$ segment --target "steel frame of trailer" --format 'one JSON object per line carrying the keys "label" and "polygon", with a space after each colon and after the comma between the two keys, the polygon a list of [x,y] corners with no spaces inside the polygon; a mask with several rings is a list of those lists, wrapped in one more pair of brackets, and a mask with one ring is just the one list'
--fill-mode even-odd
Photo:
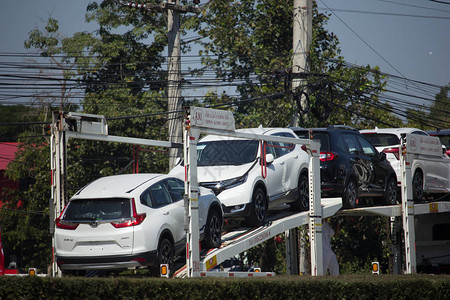
{"label": "steel frame of trailer", "polygon": [[[406,274],[416,273],[414,215],[450,211],[450,202],[437,202],[425,204],[414,204],[412,199],[411,176],[411,168],[414,152],[410,150],[407,143],[408,135],[402,137],[402,149],[400,158],[402,174],[402,184],[401,188],[402,204],[389,206],[358,208],[350,210],[340,210],[342,203],[340,198],[320,199],[320,171],[319,154],[320,144],[315,140],[260,135],[234,132],[234,119],[231,112],[194,107],[186,108],[184,127],[184,149],[186,173],[185,190],[185,202],[187,200],[189,229],[187,235],[187,264],[186,273],[188,277],[209,276],[208,274],[225,272],[207,272],[223,261],[284,232],[286,236],[286,255],[288,274],[293,274],[297,259],[295,250],[297,246],[295,228],[308,224],[311,243],[311,268],[313,276],[323,275],[322,260],[322,219],[333,216],[364,215],[377,215],[391,217],[393,230],[398,230],[401,216],[405,240]],[[229,240],[224,236],[225,243],[218,249],[211,249],[204,258],[200,258],[198,226],[198,204],[198,192],[196,147],[200,134],[211,134],[235,137],[306,145],[310,161],[309,175],[310,197],[310,210],[274,220],[262,226],[243,233],[237,238]],[[67,197],[65,178],[66,168],[66,148],[68,140],[72,138],[163,147],[180,147],[181,145],[170,142],[108,135],[106,121],[103,116],[74,113],[53,112],[51,143],[51,173],[52,181],[50,205],[50,231],[54,234],[54,220],[61,212],[66,203]],[[213,123],[199,124],[198,114],[208,114]],[[225,117],[230,120],[230,124],[215,126],[216,116],[222,122]],[[53,258],[52,276],[61,275]],[[72,130],[74,119],[79,128],[84,124],[85,129]],[[66,123],[67,118],[71,120],[72,124]],[[395,256],[402,252],[397,249]],[[52,244],[54,250],[54,237]]]}

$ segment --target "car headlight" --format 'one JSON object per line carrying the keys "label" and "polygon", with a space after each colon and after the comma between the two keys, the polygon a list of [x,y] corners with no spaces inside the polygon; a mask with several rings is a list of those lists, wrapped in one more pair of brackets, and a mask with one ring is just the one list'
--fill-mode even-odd
{"label": "car headlight", "polygon": [[222,192],[224,190],[228,189],[233,188],[246,182],[248,176],[246,173],[245,175],[238,177],[217,182],[203,182],[198,185],[200,185],[207,188],[212,190],[216,196]]}
{"label": "car headlight", "polygon": [[247,173],[246,175],[226,180],[219,182],[220,187],[223,189],[228,189],[242,184],[245,183],[248,177]]}

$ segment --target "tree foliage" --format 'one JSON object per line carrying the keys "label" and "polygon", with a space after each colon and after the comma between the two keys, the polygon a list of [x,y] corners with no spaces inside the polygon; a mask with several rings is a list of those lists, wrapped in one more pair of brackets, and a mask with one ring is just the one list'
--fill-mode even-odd
{"label": "tree foliage", "polygon": [[[251,127],[261,124],[265,126],[288,126],[295,108],[290,90],[292,59],[292,42],[293,0],[269,0],[233,1],[217,0],[209,3],[206,13],[198,17],[196,27],[205,39],[202,43],[206,57],[202,60],[206,66],[215,70],[216,76],[230,82],[236,82],[239,95],[238,104],[233,105],[238,122],[244,127]],[[332,124],[343,124],[358,127],[373,127],[380,122],[387,124],[399,124],[400,120],[385,111],[392,111],[389,105],[380,103],[378,96],[384,85],[383,77],[377,68],[366,67],[362,68],[347,67],[340,53],[338,38],[324,28],[329,17],[318,12],[314,3],[312,45],[309,51],[309,72],[303,88],[309,94],[311,118],[301,118],[300,125],[305,127],[324,126]]]}
{"label": "tree foliage", "polygon": [[[163,68],[166,59],[163,53],[167,45],[166,28],[166,15],[154,12],[147,13],[123,6],[117,1],[106,0],[91,3],[87,8],[86,20],[98,24],[96,32],[79,32],[70,37],[59,35],[58,21],[50,18],[43,30],[36,29],[31,31],[25,46],[53,62],[60,71],[62,97],[50,107],[41,107],[39,121],[50,121],[49,109],[71,109],[75,107],[86,113],[106,115],[111,135],[167,140],[167,103],[165,91],[167,73]],[[236,88],[208,92],[205,98],[192,100],[200,105],[219,105],[234,111],[238,127],[275,126],[287,127],[296,108],[291,90],[292,70],[292,0],[252,0],[240,1],[216,0],[208,2],[203,13],[193,17],[183,17],[184,30],[195,30],[203,37],[200,54],[205,67],[196,71],[201,75],[204,70],[214,70],[217,78],[222,79]],[[314,5],[312,46],[309,52],[309,72],[303,87],[310,97],[309,118],[302,118],[300,125],[306,127],[340,124],[351,125],[359,128],[372,127],[380,123],[396,125],[402,122],[390,114],[391,106],[380,102],[378,95],[383,89],[385,79],[376,67],[355,68],[348,66],[340,55],[338,37],[324,29],[329,16],[319,13]],[[50,194],[50,153],[47,138],[37,140],[23,139],[23,147],[7,172],[12,179],[31,177],[33,183],[25,190],[17,191],[11,208],[22,200],[21,211],[1,211],[5,242],[23,251],[23,266],[42,266],[50,261],[50,237],[48,229],[48,210]],[[68,144],[68,181],[70,194],[96,177],[128,172],[133,159],[131,146],[98,142],[74,140]],[[168,160],[163,148],[141,153],[140,172],[165,172]],[[83,100],[71,107],[69,82],[84,87]],[[278,269],[271,261],[269,269]],[[282,252],[277,244],[276,256]],[[273,252],[272,245],[266,248]],[[237,90],[239,97],[233,96]]]}

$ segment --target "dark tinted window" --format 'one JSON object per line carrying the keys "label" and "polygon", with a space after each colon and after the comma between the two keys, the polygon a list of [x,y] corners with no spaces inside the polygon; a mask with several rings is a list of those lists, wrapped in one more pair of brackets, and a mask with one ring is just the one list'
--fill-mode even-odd
{"label": "dark tinted window", "polygon": [[368,133],[364,133],[364,137],[366,137],[370,142],[373,146],[378,147],[384,146],[384,147],[401,144],[400,143],[400,141],[396,134],[386,134]]}
{"label": "dark tinted window", "polygon": [[[329,136],[327,132],[315,131],[313,133],[313,138],[314,140],[318,140],[320,143],[320,151],[325,152],[331,151],[330,150]],[[297,131],[296,133],[299,138],[304,139],[309,139],[309,131]]]}
{"label": "dark tinted window", "polygon": [[367,141],[364,137],[360,136],[357,136],[357,138],[360,143],[364,154],[368,156],[375,156],[376,154],[376,150],[369,141]]}
{"label": "dark tinted window", "polygon": [[357,136],[355,134],[343,133],[342,134],[342,135],[344,142],[346,146],[346,151],[349,153],[353,154],[357,154],[362,153],[362,149],[361,149],[359,144],[357,140]]}
{"label": "dark tinted window", "polygon": [[149,190],[153,205],[153,207],[161,207],[169,204],[173,202],[172,198],[169,192],[168,191],[166,186],[163,181],[162,181],[152,185],[149,189]]}
{"label": "dark tinted window", "polygon": [[174,203],[175,202],[176,202],[182,199],[183,199],[184,191],[184,182],[178,179],[174,178],[170,178],[164,181],[167,185],[167,188],[170,195]]}
{"label": "dark tinted window", "polygon": [[259,145],[259,141],[255,140],[225,140],[221,141],[201,142],[197,145],[198,162],[197,166],[210,166],[233,165],[240,165],[252,162],[256,159]]}
{"label": "dark tinted window", "polygon": [[130,199],[120,199],[114,198],[112,199],[88,199],[72,200],[67,207],[63,219],[66,220],[110,220],[126,218],[130,218],[131,214],[131,208]]}

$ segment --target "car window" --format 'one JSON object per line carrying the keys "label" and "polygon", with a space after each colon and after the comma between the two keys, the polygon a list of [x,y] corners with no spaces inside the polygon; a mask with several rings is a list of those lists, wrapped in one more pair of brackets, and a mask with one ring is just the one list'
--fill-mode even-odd
{"label": "car window", "polygon": [[197,147],[198,158],[197,165],[200,166],[213,166],[236,165],[241,165],[255,161],[259,146],[259,141],[255,140],[223,140],[221,141],[200,142]]}
{"label": "car window", "polygon": [[182,199],[183,199],[184,191],[184,182],[176,178],[170,178],[166,180],[165,179],[166,186],[167,184],[167,189],[171,197],[173,202],[176,202]]}
{"label": "car window", "polygon": [[396,134],[378,133],[364,133],[364,137],[369,140],[372,145],[376,147],[380,147],[382,146],[384,147],[396,145],[400,144],[400,140]]}
{"label": "car window", "polygon": [[152,185],[149,189],[149,191],[151,196],[153,207],[161,207],[169,204],[172,203],[172,199],[168,191],[166,186],[163,181],[162,181]]}
{"label": "car window", "polygon": [[[289,153],[294,150],[295,146],[294,144],[288,143],[272,142],[268,142],[267,145],[266,151],[273,154],[275,158],[280,157],[284,155]],[[288,133],[282,132],[279,133],[276,133],[272,135],[275,136],[280,136],[294,138],[296,137]]]}
{"label": "car window", "polygon": [[330,151],[329,134],[325,132],[313,132],[313,139],[315,140],[319,140],[320,142],[320,151],[323,152],[328,152]]}
{"label": "car window", "polygon": [[105,199],[79,199],[70,201],[65,211],[63,219],[66,220],[80,220],[78,221],[87,220],[110,220],[130,218],[131,212],[130,199],[116,198],[109,198]]}
{"label": "car window", "polygon": [[358,154],[362,152],[362,148],[361,150],[355,134],[343,133],[342,135],[346,148],[345,150],[349,153],[354,154]]}
{"label": "car window", "polygon": [[376,151],[375,149],[368,140],[361,136],[357,136],[357,138],[360,143],[364,154],[368,156],[372,156],[372,157],[376,155]]}

